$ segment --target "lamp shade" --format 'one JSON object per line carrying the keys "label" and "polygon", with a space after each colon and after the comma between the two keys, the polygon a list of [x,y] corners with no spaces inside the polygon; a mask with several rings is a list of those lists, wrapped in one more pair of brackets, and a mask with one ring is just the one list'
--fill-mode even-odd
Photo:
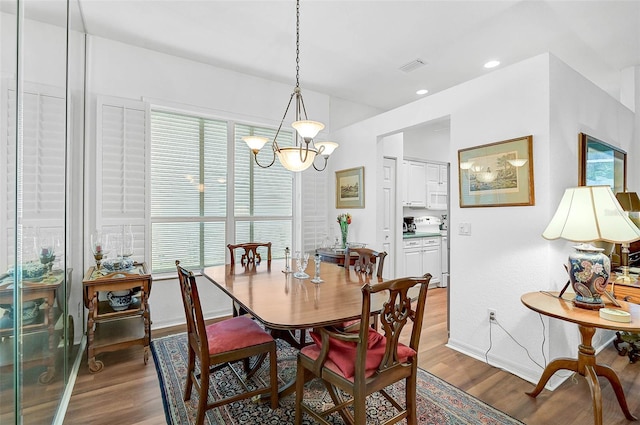
{"label": "lamp shade", "polygon": [[324,150],[322,151],[321,155],[326,156],[328,156],[332,154],[335,149],[339,147],[338,143],[327,141],[323,141],[325,142],[316,142],[315,145],[319,150],[322,146],[324,146]]}
{"label": "lamp shade", "polygon": [[553,217],[542,235],[545,239],[556,239],[560,238],[577,242],[603,241],[615,243],[628,243],[640,239],[640,231],[629,218],[616,199],[609,186],[581,186],[583,187],[567,188]]}
{"label": "lamp shade", "polygon": [[323,123],[315,121],[307,120],[300,120],[292,123],[292,126],[298,133],[303,139],[312,139],[325,127]]}
{"label": "lamp shade", "polygon": [[279,160],[285,169],[295,172],[304,171],[312,165],[317,153],[315,149],[309,148],[306,154],[306,149],[302,149],[299,147],[281,147],[276,152]]}

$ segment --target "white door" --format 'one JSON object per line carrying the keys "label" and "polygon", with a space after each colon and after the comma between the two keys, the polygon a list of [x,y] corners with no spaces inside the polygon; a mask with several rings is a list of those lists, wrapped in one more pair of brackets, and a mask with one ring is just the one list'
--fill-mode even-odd
{"label": "white door", "polygon": [[383,160],[382,179],[378,206],[380,222],[380,226],[378,231],[377,240],[382,242],[382,250],[388,253],[384,263],[383,278],[390,279],[395,276],[395,272],[394,268],[398,251],[395,246],[395,230],[400,227],[396,220],[396,216],[395,212],[396,208],[396,159],[384,157]]}

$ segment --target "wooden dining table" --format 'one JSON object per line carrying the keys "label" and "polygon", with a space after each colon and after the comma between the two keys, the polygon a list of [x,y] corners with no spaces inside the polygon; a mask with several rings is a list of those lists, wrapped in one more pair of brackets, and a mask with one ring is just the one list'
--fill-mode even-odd
{"label": "wooden dining table", "polygon": [[[310,262],[305,272],[311,276],[306,279],[296,279],[292,273],[285,273],[285,260],[274,260],[269,267],[266,262],[251,267],[224,265],[203,268],[202,274],[265,326],[275,338],[280,338],[299,348],[302,342],[294,337],[295,331],[339,324],[343,322],[361,317],[362,307],[362,286],[371,279],[378,283],[378,277],[362,277],[351,269],[325,262],[321,262],[320,273],[321,283],[310,282],[314,275],[314,264]],[[386,299],[381,293],[372,296],[371,312],[380,312]],[[279,390],[281,398],[292,392],[295,386],[290,383]]]}
{"label": "wooden dining table", "polygon": [[[333,325],[360,317],[362,305],[362,286],[369,282],[368,278],[362,278],[354,271],[331,263],[321,262],[320,275],[322,283],[310,282],[314,275],[314,264],[310,262],[306,271],[311,277],[306,279],[296,279],[292,273],[284,273],[285,265],[284,260],[273,260],[270,267],[265,262],[253,267],[223,265],[204,268],[201,273],[268,328],[279,330],[288,331]],[[385,297],[380,294],[372,299],[372,311],[380,311]],[[378,277],[369,278],[377,283]]]}

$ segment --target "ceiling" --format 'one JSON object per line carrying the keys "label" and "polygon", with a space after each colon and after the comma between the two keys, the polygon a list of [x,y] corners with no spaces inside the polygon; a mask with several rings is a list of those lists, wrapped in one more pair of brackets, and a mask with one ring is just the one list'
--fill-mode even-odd
{"label": "ceiling", "polygon": [[[562,1],[558,0],[502,1],[313,0],[302,0],[300,8],[300,87],[385,110],[389,110],[418,99],[416,89],[427,88],[430,95],[492,71],[482,65],[491,58],[502,62],[497,69],[549,51],[618,99],[620,86],[620,70],[632,66],[640,66],[640,0],[624,1]],[[146,0],[78,0],[87,33],[155,50],[295,86],[295,1]],[[419,58],[427,64],[410,72],[400,71],[401,66]]]}

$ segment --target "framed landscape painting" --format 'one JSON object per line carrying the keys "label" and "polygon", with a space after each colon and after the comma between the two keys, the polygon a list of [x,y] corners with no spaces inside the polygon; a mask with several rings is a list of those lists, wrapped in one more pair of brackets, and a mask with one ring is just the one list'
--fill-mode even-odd
{"label": "framed landscape painting", "polygon": [[364,189],[364,167],[358,167],[344,170],[336,171],[336,208],[365,208]]}
{"label": "framed landscape painting", "polygon": [[464,149],[458,150],[459,170],[459,195],[460,207],[530,206],[535,204],[533,169],[532,135]]}

